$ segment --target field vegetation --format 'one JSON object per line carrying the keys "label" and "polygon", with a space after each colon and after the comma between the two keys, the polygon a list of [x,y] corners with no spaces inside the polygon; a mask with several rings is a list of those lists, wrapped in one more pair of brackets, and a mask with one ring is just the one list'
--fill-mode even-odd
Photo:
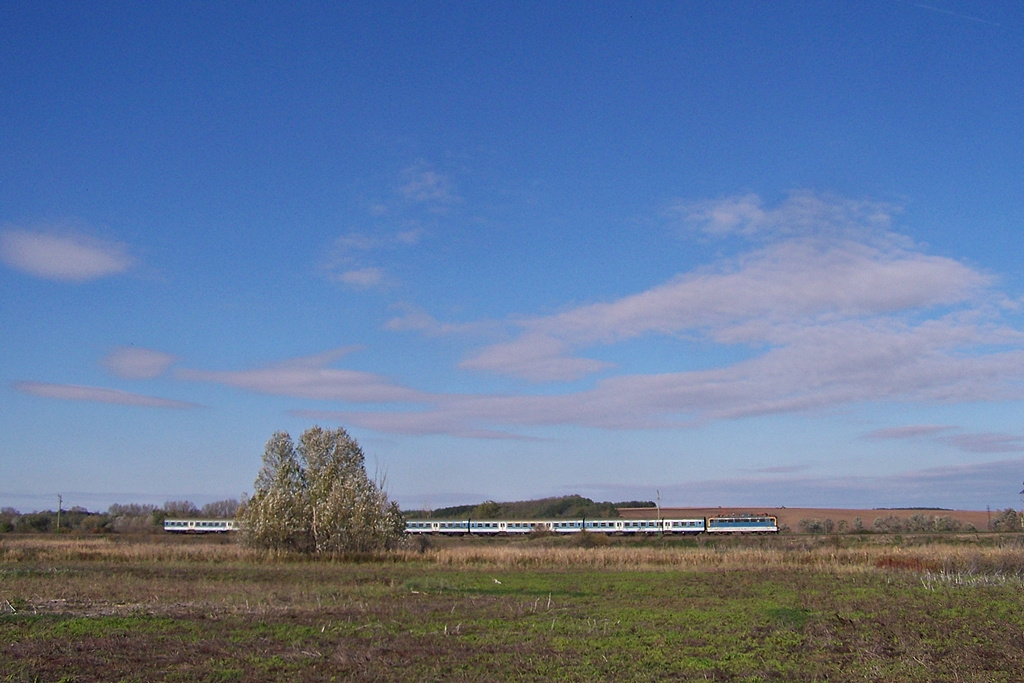
{"label": "field vegetation", "polygon": [[501,539],[411,539],[398,551],[314,558],[297,554],[245,549],[229,538],[114,535],[71,537],[8,535],[0,537],[0,681],[272,681],[483,680],[948,681],[1015,681],[1024,665],[1024,547],[1018,534],[898,536],[834,535],[718,539],[624,539],[587,536]]}

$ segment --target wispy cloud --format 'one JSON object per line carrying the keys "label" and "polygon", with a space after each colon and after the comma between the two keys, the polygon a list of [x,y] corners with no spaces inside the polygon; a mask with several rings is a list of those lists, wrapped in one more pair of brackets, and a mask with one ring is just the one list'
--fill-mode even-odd
{"label": "wispy cloud", "polygon": [[946,442],[962,450],[975,453],[999,453],[1024,452],[1024,436],[1001,433],[965,433],[944,437]]}
{"label": "wispy cloud", "polygon": [[907,338],[898,343],[887,332],[873,340],[874,332],[850,328],[802,346],[773,350],[759,357],[720,368],[675,373],[623,375],[602,380],[591,389],[553,394],[442,394],[413,389],[377,374],[331,368],[344,353],[332,353],[246,371],[178,371],[179,378],[227,385],[262,393],[363,404],[394,403],[396,408],[377,411],[329,411],[335,418],[355,426],[395,433],[475,435],[505,438],[527,427],[570,425],[615,430],[684,427],[707,421],[758,415],[824,410],[860,401],[907,401],[940,402],[987,400],[997,397],[1021,397],[1020,384],[1024,376],[1024,352],[972,359],[921,353],[920,330],[907,332]]}
{"label": "wispy cloud", "polygon": [[375,267],[366,267],[361,269],[350,270],[335,274],[331,276],[332,280],[352,287],[358,289],[367,289],[385,286],[388,282],[386,274],[383,269]]}
{"label": "wispy cloud", "polygon": [[989,277],[951,259],[902,250],[889,250],[844,239],[835,241],[814,238],[787,240],[676,278],[643,292],[612,301],[578,307],[556,315],[523,320],[517,323],[523,330],[518,338],[484,349],[464,363],[464,367],[533,379],[571,379],[604,367],[598,364],[568,357],[572,349],[599,344],[611,344],[648,335],[694,337],[727,344],[787,346],[804,345],[853,325],[878,331],[885,327],[898,333],[897,314],[914,315],[971,300],[992,283]]}
{"label": "wispy cloud", "polygon": [[863,239],[869,235],[886,235],[894,215],[899,213],[899,207],[891,204],[819,195],[808,191],[796,191],[777,206],[765,207],[763,199],[756,194],[738,195],[717,200],[679,201],[670,207],[668,213],[682,221],[685,231],[696,231],[710,237],[725,237],[731,235],[762,239],[823,236]]}
{"label": "wispy cloud", "polygon": [[569,345],[565,341],[544,333],[525,334],[513,342],[493,345],[460,364],[462,369],[481,370],[520,377],[533,381],[568,381],[612,367],[610,363],[582,358],[570,357],[564,354]]}
{"label": "wispy cloud", "polygon": [[16,228],[9,228],[0,232],[0,259],[8,266],[34,276],[46,279],[73,282],[84,282],[127,272],[135,266],[136,261],[125,243],[100,239],[68,231],[46,230],[31,230]]}
{"label": "wispy cloud", "polygon": [[[993,291],[994,278],[953,259],[931,255],[888,230],[888,213],[872,204],[805,196],[773,208],[752,197],[724,201],[727,214],[753,213],[754,218],[718,219],[724,224],[757,223],[775,236],[740,256],[680,275],[645,291],[544,316],[512,318],[503,325],[508,337],[475,349],[459,366],[462,371],[495,373],[552,385],[508,394],[445,394],[416,389],[377,375],[331,367],[342,354],[236,372],[188,372],[178,375],[267,393],[359,403],[396,403],[394,410],[324,410],[356,426],[398,433],[478,435],[493,438],[519,437],[536,427],[566,425],[618,430],[681,427],[748,416],[831,410],[860,402],[949,403],[1024,399],[1024,332],[1002,317],[1004,295]],[[649,374],[632,370],[633,355],[642,354],[646,337],[681,341],[678,368]],[[434,335],[487,330],[490,323],[443,324],[419,309],[408,308],[386,327]],[[731,361],[715,364],[683,355],[695,343],[738,350]],[[873,438],[942,437],[944,428],[927,425],[874,432]],[[1011,450],[1014,439],[961,439],[948,442],[961,449]],[[584,386],[564,384],[597,374]]]}
{"label": "wispy cloud", "polygon": [[1002,25],[998,22],[980,17],[950,10],[927,4],[912,2],[911,4],[915,7],[942,14],[955,18],[997,27]]}
{"label": "wispy cloud", "polygon": [[173,409],[189,409],[201,407],[197,404],[170,399],[144,395],[109,388],[28,381],[21,381],[13,383],[14,390],[35,396],[53,399],[114,404],[118,405]]}
{"label": "wispy cloud", "polygon": [[954,426],[934,425],[909,425],[876,430],[864,435],[869,439],[910,439],[927,438],[934,442],[942,443],[966,452],[977,453],[997,453],[1024,452],[1024,436],[1004,433],[980,432],[962,432],[950,434],[949,432],[958,430]]}
{"label": "wispy cloud", "polygon": [[[959,509],[977,509],[978,501],[1006,501],[1008,489],[1015,500],[1024,460],[1012,459],[912,470],[879,476],[785,476],[784,472],[777,476],[760,475],[712,480],[695,480],[678,484],[662,483],[660,489],[663,499],[686,501],[688,506],[716,506],[727,500],[733,506],[773,506],[782,503],[789,507],[858,508],[867,500],[876,501],[875,505],[907,507],[912,506]],[[645,498],[650,496],[650,486],[638,487],[612,482],[596,488],[592,495],[599,499]],[[866,526],[873,524],[873,517],[862,519]],[[879,510],[877,517],[886,516],[887,512]]]}
{"label": "wispy cloud", "polygon": [[370,233],[352,232],[344,234],[335,239],[333,250],[335,258],[347,258],[356,253],[389,250],[397,247],[412,246],[418,243],[423,236],[423,229],[413,226],[407,226],[403,229],[392,233]]}
{"label": "wispy cloud", "polygon": [[182,380],[220,384],[264,394],[289,396],[302,398],[369,403],[418,402],[425,398],[424,393],[399,386],[383,377],[370,373],[328,367],[352,351],[352,348],[343,348],[312,356],[299,358],[261,368],[235,371],[209,371],[190,369],[182,369],[175,374]]}
{"label": "wispy cloud", "polygon": [[374,233],[352,232],[344,234],[336,238],[322,267],[327,273],[328,279],[356,289],[392,288],[398,284],[383,266],[368,264],[386,253],[415,246],[423,238],[423,230],[416,226],[407,226],[402,229],[389,233]]}
{"label": "wispy cloud", "polygon": [[[571,424],[617,428],[649,428],[755,415],[829,409],[862,401],[957,402],[1012,399],[1024,397],[1024,333],[999,318],[993,278],[958,261],[925,253],[904,238],[887,232],[893,210],[876,204],[798,195],[771,209],[752,196],[701,204],[699,215],[727,230],[757,230],[772,234],[767,244],[738,257],[681,275],[648,290],[611,301],[577,307],[555,315],[515,320],[518,336],[480,348],[460,364],[461,369],[492,372],[539,382],[575,380],[598,371],[610,375],[588,390],[549,395],[437,397],[435,416],[498,424]],[[649,335],[741,347],[749,358],[709,369],[643,374],[580,354],[590,348],[625,344]],[[410,416],[395,417],[396,429],[409,430]],[[437,327],[429,316],[417,319],[426,331]],[[353,418],[380,426],[381,421],[361,414]]]}
{"label": "wispy cloud", "polygon": [[906,425],[904,426],[879,429],[866,434],[864,438],[879,440],[898,439],[911,439],[934,436],[955,429],[954,427],[945,425]]}
{"label": "wispy cloud", "polygon": [[400,194],[408,201],[441,206],[459,202],[460,198],[456,191],[452,182],[448,176],[437,171],[430,165],[423,161],[419,161],[403,170],[402,175],[402,183],[399,189]]}
{"label": "wispy cloud", "polygon": [[335,239],[320,267],[328,279],[354,289],[364,290],[396,288],[401,279],[393,274],[393,262],[388,260],[396,254],[418,245],[428,233],[425,225],[430,226],[438,214],[447,213],[452,206],[462,202],[450,178],[436,170],[425,161],[418,161],[401,171],[397,188],[392,188],[389,200],[369,206],[369,214],[376,227],[370,230],[355,229],[340,235]]}
{"label": "wispy cloud", "polygon": [[412,412],[364,413],[347,411],[293,410],[291,414],[297,417],[340,424],[355,425],[367,429],[394,434],[423,436],[432,435],[444,435],[478,439],[539,441],[539,439],[505,430],[475,427],[461,415],[449,414],[445,411],[429,412]]}
{"label": "wispy cloud", "polygon": [[113,350],[101,361],[101,365],[116,376],[128,379],[150,379],[163,375],[178,358],[170,354],[156,350],[133,347],[120,347]]}
{"label": "wispy cloud", "polygon": [[455,335],[469,335],[494,334],[500,332],[505,326],[495,321],[451,322],[443,322],[432,316],[420,308],[406,303],[402,303],[392,306],[398,313],[385,324],[384,328],[391,331],[402,332],[415,331],[431,337]]}

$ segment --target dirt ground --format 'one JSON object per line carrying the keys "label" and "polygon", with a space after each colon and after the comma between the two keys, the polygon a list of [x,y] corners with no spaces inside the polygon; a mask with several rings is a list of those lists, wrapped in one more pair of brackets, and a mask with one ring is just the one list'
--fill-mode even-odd
{"label": "dirt ground", "polygon": [[[830,519],[837,524],[844,519],[852,528],[855,518],[860,517],[865,528],[870,528],[875,519],[892,515],[903,518],[916,514],[922,514],[931,517],[942,515],[948,516],[959,521],[963,524],[972,524],[979,530],[987,530],[989,519],[999,511],[977,511],[930,509],[866,509],[761,507],[745,507],[741,506],[709,508],[667,507],[661,508],[661,517],[666,518],[676,517],[683,518],[738,514],[770,514],[776,516],[779,522],[794,530],[799,529],[799,522],[804,519]],[[652,514],[651,508],[619,509],[620,515],[625,518],[636,519],[648,517]]]}

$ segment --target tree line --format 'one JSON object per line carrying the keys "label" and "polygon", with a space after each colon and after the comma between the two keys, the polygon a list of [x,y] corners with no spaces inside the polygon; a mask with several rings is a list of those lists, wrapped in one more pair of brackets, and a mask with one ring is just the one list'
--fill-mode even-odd
{"label": "tree line", "polygon": [[38,511],[24,514],[13,507],[0,508],[0,533],[72,533],[146,533],[162,531],[164,520],[168,518],[203,518],[226,519],[234,518],[241,504],[238,499],[226,499],[199,506],[188,500],[168,501],[161,506],[138,504],[113,504],[104,512],[92,512],[81,506],[74,506],[68,509]]}
{"label": "tree line", "polygon": [[[829,518],[822,519],[814,518],[801,519],[798,525],[800,532],[812,534],[856,533],[938,533],[975,532],[979,530],[971,523],[963,523],[949,515],[937,515],[931,516],[921,513],[916,513],[906,517],[890,514],[874,519],[870,526],[865,525],[861,517],[856,517],[851,524],[841,519],[838,524]],[[1015,532],[1024,530],[1024,513],[1019,513],[1010,507],[1002,511],[994,513],[988,524],[988,530],[996,532]]]}
{"label": "tree line", "polygon": [[541,519],[586,518],[591,519],[620,517],[618,508],[655,508],[656,504],[651,501],[597,502],[577,494],[526,501],[505,502],[485,501],[475,505],[464,505],[447,507],[431,510],[418,510],[407,513],[409,517],[439,519]]}

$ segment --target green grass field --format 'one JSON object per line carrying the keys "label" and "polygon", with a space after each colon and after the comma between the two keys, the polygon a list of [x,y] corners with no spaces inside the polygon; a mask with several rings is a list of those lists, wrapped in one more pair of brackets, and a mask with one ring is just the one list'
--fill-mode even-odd
{"label": "green grass field", "polygon": [[1024,549],[1016,536],[980,536],[966,540],[880,542],[876,539],[718,539],[713,543],[616,541],[591,547],[566,539],[472,539],[380,556],[316,561],[248,552],[218,538],[58,539],[7,537],[0,541],[0,681],[348,681],[437,680],[688,681],[1019,681],[1024,670]]}

